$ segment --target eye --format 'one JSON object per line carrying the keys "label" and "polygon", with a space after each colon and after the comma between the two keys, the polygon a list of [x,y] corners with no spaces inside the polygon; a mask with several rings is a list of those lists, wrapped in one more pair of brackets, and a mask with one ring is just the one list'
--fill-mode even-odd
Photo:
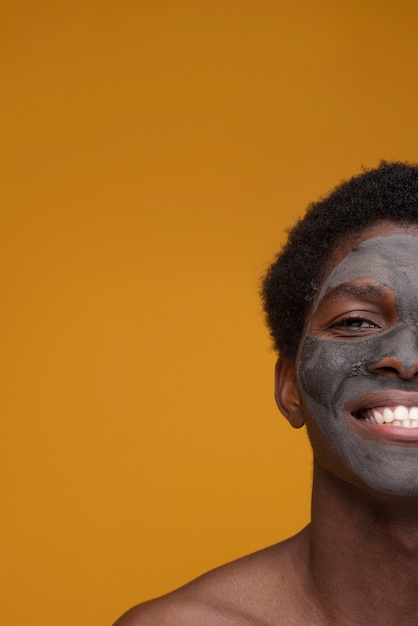
{"label": "eye", "polygon": [[345,341],[360,341],[369,339],[387,330],[393,326],[398,318],[395,293],[383,284],[368,278],[360,278],[338,284],[332,288],[322,297],[313,313],[308,330],[310,335],[328,340]]}
{"label": "eye", "polygon": [[331,323],[325,331],[325,336],[331,339],[354,339],[365,338],[379,331],[384,327],[381,325],[382,319],[377,321],[375,317],[371,319],[357,315],[349,315],[340,318]]}
{"label": "eye", "polygon": [[331,325],[331,328],[338,328],[358,330],[364,330],[376,328],[380,328],[380,326],[372,321],[358,316],[353,317],[349,317],[339,321]]}

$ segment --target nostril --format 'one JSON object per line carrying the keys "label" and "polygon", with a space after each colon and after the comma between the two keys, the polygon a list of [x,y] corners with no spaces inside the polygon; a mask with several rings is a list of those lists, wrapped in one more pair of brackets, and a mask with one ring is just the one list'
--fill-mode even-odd
{"label": "nostril", "polygon": [[412,363],[406,363],[393,357],[385,357],[378,362],[372,365],[368,368],[370,372],[383,377],[392,378],[400,378],[406,380],[414,380],[418,378],[418,362]]}
{"label": "nostril", "polygon": [[400,373],[398,369],[393,367],[387,366],[382,367],[374,368],[374,373],[384,376],[389,377],[394,377],[398,378],[400,375]]}

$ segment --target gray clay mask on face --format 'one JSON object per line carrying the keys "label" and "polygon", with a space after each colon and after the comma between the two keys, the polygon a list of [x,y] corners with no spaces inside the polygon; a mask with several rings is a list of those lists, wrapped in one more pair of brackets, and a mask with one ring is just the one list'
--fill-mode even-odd
{"label": "gray clay mask on face", "polygon": [[[408,234],[393,234],[366,240],[354,248],[334,269],[324,282],[316,298],[306,333],[302,341],[297,366],[299,384],[308,410],[330,446],[343,462],[362,482],[378,492],[418,496],[418,427],[415,441],[392,441],[384,437],[364,436],[366,425],[358,428],[351,410],[353,406],[370,408],[370,398],[375,398],[376,406],[393,406],[407,404],[407,393],[412,392],[410,405],[418,406],[418,374],[413,375],[418,362],[418,237]],[[346,285],[357,285],[360,279],[380,286],[392,299],[394,312],[391,318],[379,301],[363,306],[373,310],[373,316],[386,319],[382,327],[353,337],[320,333],[310,334],[321,309],[329,295],[344,290]],[[392,370],[383,367],[388,364],[397,366]]]}

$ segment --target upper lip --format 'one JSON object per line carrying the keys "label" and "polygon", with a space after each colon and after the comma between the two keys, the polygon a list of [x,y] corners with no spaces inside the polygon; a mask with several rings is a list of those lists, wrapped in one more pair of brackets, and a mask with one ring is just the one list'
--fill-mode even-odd
{"label": "upper lip", "polygon": [[383,390],[385,391],[373,392],[346,404],[345,410],[352,415],[356,415],[359,412],[378,407],[395,406],[405,406],[407,407],[418,406],[418,392],[409,392],[398,390]]}

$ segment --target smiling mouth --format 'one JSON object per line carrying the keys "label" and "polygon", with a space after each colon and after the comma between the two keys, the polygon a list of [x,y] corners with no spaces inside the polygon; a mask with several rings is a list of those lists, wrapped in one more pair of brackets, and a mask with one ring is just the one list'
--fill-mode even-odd
{"label": "smiling mouth", "polygon": [[377,392],[373,392],[346,404],[344,408],[344,414],[348,428],[353,430],[359,437],[372,440],[379,443],[418,447],[418,391],[406,391],[398,389],[388,389]]}
{"label": "smiling mouth", "polygon": [[368,424],[388,425],[406,428],[418,428],[418,406],[393,405],[391,406],[380,406],[357,411],[351,414],[358,420]]}

